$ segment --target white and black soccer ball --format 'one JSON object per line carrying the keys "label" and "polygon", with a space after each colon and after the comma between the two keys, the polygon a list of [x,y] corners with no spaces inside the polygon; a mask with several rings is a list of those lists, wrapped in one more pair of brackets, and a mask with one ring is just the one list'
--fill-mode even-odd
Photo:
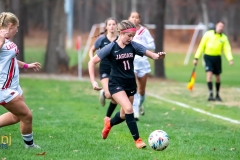
{"label": "white and black soccer ball", "polygon": [[153,131],[149,136],[148,139],[149,146],[153,149],[157,151],[161,151],[166,149],[168,147],[169,143],[169,139],[168,135],[165,131],[161,130],[157,130]]}

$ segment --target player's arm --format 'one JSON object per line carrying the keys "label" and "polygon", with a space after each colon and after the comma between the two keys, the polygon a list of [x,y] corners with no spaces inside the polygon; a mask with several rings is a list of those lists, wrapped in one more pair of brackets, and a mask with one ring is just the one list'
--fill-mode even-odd
{"label": "player's arm", "polygon": [[146,43],[144,43],[148,45],[145,47],[149,50],[155,50],[156,47],[155,46],[154,40],[150,33],[148,29],[145,29],[144,33],[143,34],[144,39]]}
{"label": "player's arm", "polygon": [[150,58],[155,60],[160,59],[164,59],[166,54],[165,52],[161,52],[155,53],[148,50],[142,45],[136,42],[132,42],[134,41],[131,42],[136,51],[137,54],[141,56],[145,55],[146,56]]}
{"label": "player's arm", "polygon": [[24,62],[17,60],[17,61],[19,68],[28,69],[33,69],[35,71],[39,71],[41,67],[41,64],[38,62],[36,62],[28,64]]}
{"label": "player's arm", "polygon": [[95,74],[94,69],[95,65],[101,61],[101,59],[102,59],[108,55],[109,55],[114,44],[115,43],[111,43],[107,45],[101,49],[97,51],[97,53],[93,58],[92,57],[88,63],[88,67],[90,79],[94,90],[101,90],[102,88],[98,86],[98,84],[95,80]]}
{"label": "player's arm", "polygon": [[94,57],[94,52],[98,49],[100,48],[101,43],[104,38],[104,36],[100,36],[96,41],[92,47],[90,48],[89,55],[90,59]]}
{"label": "player's arm", "polygon": [[161,52],[155,53],[148,50],[147,49],[145,55],[150,58],[156,60],[160,59],[164,59],[166,54],[165,52]]}
{"label": "player's arm", "polygon": [[96,49],[94,45],[90,48],[89,54],[90,60],[92,57],[93,59],[94,53],[96,50]]}
{"label": "player's arm", "polygon": [[94,69],[96,64],[101,61],[101,60],[98,55],[95,55],[93,58],[92,57],[88,63],[88,67],[90,79],[91,82],[94,90],[101,90],[102,88],[98,86],[98,84],[95,80],[95,71]]}

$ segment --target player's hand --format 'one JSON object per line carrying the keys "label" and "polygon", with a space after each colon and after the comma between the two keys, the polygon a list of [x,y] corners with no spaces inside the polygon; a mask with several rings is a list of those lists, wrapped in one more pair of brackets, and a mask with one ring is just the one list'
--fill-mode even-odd
{"label": "player's hand", "polygon": [[233,65],[234,64],[233,60],[230,60],[229,63],[229,65]]}
{"label": "player's hand", "polygon": [[163,59],[165,57],[166,53],[167,52],[159,52],[157,53],[158,55],[158,59]]}
{"label": "player's hand", "polygon": [[28,64],[28,68],[33,69],[35,71],[39,71],[41,67],[41,64],[39,62],[36,62]]}
{"label": "player's hand", "polygon": [[93,89],[98,91],[102,89],[102,87],[99,87],[97,82],[95,81],[92,83]]}
{"label": "player's hand", "polygon": [[193,62],[194,65],[196,66],[198,62],[198,60],[196,59],[194,59]]}

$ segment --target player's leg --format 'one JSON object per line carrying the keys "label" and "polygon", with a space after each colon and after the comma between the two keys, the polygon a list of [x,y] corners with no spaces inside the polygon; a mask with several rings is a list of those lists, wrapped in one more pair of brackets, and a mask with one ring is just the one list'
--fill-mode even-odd
{"label": "player's leg", "polygon": [[110,94],[108,90],[108,84],[109,78],[103,78],[102,80],[102,77],[100,77],[102,86],[103,88],[104,89],[100,90],[99,96],[99,100],[102,106],[105,106],[106,100],[106,94],[109,98]]}
{"label": "player's leg", "polygon": [[145,114],[145,109],[144,111],[143,103],[145,100],[145,92],[147,80],[148,76],[151,71],[151,67],[149,62],[148,59],[143,57],[144,58],[140,58],[139,63],[140,64],[142,65],[139,68],[139,69],[137,77],[138,86],[139,102],[140,103],[139,106],[140,114],[143,115]]}
{"label": "player's leg", "polygon": [[139,119],[139,107],[140,101],[139,94],[137,93],[135,94],[134,95],[133,105],[134,117],[137,122]]}
{"label": "player's leg", "polygon": [[26,104],[23,99],[24,98],[19,95],[17,95],[14,99],[7,103],[3,105],[4,107],[5,108],[14,115],[20,120],[20,131],[22,135],[24,141],[26,145],[26,148],[32,147],[39,148],[39,146],[35,145],[33,141],[32,126],[32,114],[30,110]]}
{"label": "player's leg", "polygon": [[143,76],[139,77],[138,78],[138,83],[139,81],[138,86],[138,91],[140,99],[139,110],[140,110],[140,114],[143,115],[145,114],[145,109],[144,111],[143,103],[145,100],[145,92],[146,86],[148,75],[149,74],[144,74]]}
{"label": "player's leg", "polygon": [[[138,92],[137,91],[134,95],[133,103],[133,107],[134,117],[137,122],[139,119],[139,110],[140,100]],[[134,70],[137,84],[137,86],[139,86],[138,77],[137,79],[138,75],[138,70],[134,69],[136,70]]]}
{"label": "player's leg", "polygon": [[[110,131],[113,126],[123,122],[125,119],[123,112],[122,115],[120,112],[122,111],[118,112],[117,112],[113,118],[111,120],[110,116],[106,116],[104,119],[104,127],[102,131],[102,138],[105,139],[107,138]],[[114,93],[114,95],[121,96],[118,91],[117,93]],[[112,101],[117,104],[117,103],[112,96],[113,99],[110,101]],[[108,113],[109,111],[109,109],[108,108],[107,114],[110,114]],[[120,92],[124,92],[125,91],[120,91]],[[113,112],[112,110],[111,115]]]}
{"label": "player's leg", "polygon": [[6,113],[1,115],[0,118],[0,128],[6,126],[15,124],[19,122],[21,120],[19,118],[10,112],[8,112]]}
{"label": "player's leg", "polygon": [[[115,109],[117,105],[117,103],[113,100],[109,91],[108,85],[109,79],[110,78],[105,78],[101,80],[101,83],[103,87],[104,93],[104,95],[102,95],[100,94],[100,98],[100,99],[104,99],[104,105],[105,103],[105,99],[106,97],[108,99],[112,99],[111,100],[108,107],[106,115],[106,117],[111,117],[111,116]],[[105,98],[102,98],[101,97],[103,97],[104,96]]]}
{"label": "player's leg", "polygon": [[[134,118],[132,105],[134,96],[133,98],[134,93],[130,93],[132,92],[130,91],[126,93],[125,91],[121,91],[117,93],[112,95],[115,101],[120,105],[122,109],[121,113],[125,113],[125,117],[127,125],[132,135],[134,140],[135,140],[136,146],[138,148],[145,148],[146,146],[146,145],[142,140],[139,135],[137,124]],[[122,116],[121,114],[120,116]]]}

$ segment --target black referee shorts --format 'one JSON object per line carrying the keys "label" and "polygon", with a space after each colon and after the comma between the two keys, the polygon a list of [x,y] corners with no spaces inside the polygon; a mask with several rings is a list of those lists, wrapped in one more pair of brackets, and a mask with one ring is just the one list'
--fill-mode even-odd
{"label": "black referee shorts", "polygon": [[221,56],[211,56],[204,54],[205,67],[205,71],[207,72],[210,71],[214,74],[216,75],[220,75],[222,72],[222,65]]}

